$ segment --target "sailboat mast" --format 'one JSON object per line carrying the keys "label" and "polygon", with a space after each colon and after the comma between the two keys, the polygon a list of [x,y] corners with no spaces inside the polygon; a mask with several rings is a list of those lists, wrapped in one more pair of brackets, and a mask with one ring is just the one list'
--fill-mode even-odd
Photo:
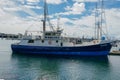
{"label": "sailboat mast", "polygon": [[46,5],[46,0],[44,0],[44,14],[43,27],[43,35],[45,35],[46,27],[46,19],[47,13],[46,9],[47,3]]}
{"label": "sailboat mast", "polygon": [[96,6],[95,17],[95,33],[96,39],[98,39],[99,41],[100,37],[100,24],[99,15],[100,11],[98,10],[99,6],[98,7],[98,2],[96,2]]}
{"label": "sailboat mast", "polygon": [[97,3],[96,1],[95,10],[95,34],[94,32],[95,36],[95,39],[98,39],[97,34],[97,14],[98,16],[97,7]]}
{"label": "sailboat mast", "polygon": [[[97,33],[98,34],[94,34],[96,35],[98,40],[100,40],[102,36],[102,27],[103,25],[102,24],[103,20],[102,22],[103,18],[103,0],[98,0],[98,2],[96,4],[96,11],[97,19],[95,15],[95,21],[97,21],[97,31],[96,29]],[[96,23],[95,26],[96,28]]]}
{"label": "sailboat mast", "polygon": [[103,34],[102,33],[103,29],[102,31],[103,25],[103,0],[101,0],[101,19],[100,23],[101,22],[100,32],[100,36],[101,38]]}

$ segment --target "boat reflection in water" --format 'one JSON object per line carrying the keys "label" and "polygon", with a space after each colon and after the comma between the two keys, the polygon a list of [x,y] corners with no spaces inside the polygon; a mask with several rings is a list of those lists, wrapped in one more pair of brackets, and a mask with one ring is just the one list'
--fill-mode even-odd
{"label": "boat reflection in water", "polygon": [[54,56],[55,57],[45,56],[27,55],[16,54],[12,54],[12,55],[11,59],[13,63],[12,66],[15,72],[12,74],[17,76],[14,76],[14,79],[18,79],[33,80],[79,80],[84,79],[84,80],[88,79],[92,80],[99,79],[97,80],[101,79],[101,76],[104,76],[104,79],[109,79],[110,72],[110,68],[109,61],[108,57],[78,57],[74,56],[64,57],[66,56],[62,57]]}

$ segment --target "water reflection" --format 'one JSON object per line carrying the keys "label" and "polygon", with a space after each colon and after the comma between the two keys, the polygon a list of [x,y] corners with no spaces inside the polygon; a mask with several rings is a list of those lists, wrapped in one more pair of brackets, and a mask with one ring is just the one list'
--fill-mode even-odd
{"label": "water reflection", "polygon": [[110,68],[109,61],[108,57],[60,57],[56,56],[52,57],[48,56],[45,56],[25,55],[12,54],[11,61],[12,61],[12,65],[15,71],[17,71],[14,73],[18,76],[14,78],[24,80],[22,79],[29,80],[97,80],[101,80],[101,78],[105,79],[109,79],[108,76],[110,76]]}

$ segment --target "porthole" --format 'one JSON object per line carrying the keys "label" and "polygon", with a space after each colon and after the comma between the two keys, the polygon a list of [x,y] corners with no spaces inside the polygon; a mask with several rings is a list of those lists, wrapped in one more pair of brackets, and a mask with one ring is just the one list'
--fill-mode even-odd
{"label": "porthole", "polygon": [[44,40],[40,41],[43,43],[44,43]]}
{"label": "porthole", "polygon": [[56,43],[58,43],[58,40],[56,40]]}

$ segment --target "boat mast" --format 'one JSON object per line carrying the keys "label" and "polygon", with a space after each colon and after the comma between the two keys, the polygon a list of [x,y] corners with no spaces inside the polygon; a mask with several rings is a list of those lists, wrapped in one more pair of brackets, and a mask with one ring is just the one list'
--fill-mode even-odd
{"label": "boat mast", "polygon": [[96,2],[96,6],[95,17],[95,35],[96,39],[98,39],[99,41],[100,37],[100,15],[99,17],[100,13],[100,12],[98,8],[99,8],[98,2]]}
{"label": "boat mast", "polygon": [[[104,5],[104,0],[99,0],[99,9],[100,7],[99,11],[98,22],[98,32],[99,38],[97,39],[101,39],[103,34],[106,35],[107,40],[108,38],[108,34],[106,20],[105,12]],[[106,34],[103,29],[104,28],[106,28]],[[104,26],[105,27],[103,27],[103,26]]]}
{"label": "boat mast", "polygon": [[[96,30],[95,30],[95,33],[96,33],[95,36],[98,36],[96,37],[97,39],[100,40],[102,36],[102,26],[103,26],[102,24],[103,24],[103,21],[102,21],[103,20],[103,0],[98,0],[98,2],[96,3],[96,12],[95,12],[95,28]],[[96,25],[98,25],[96,26]],[[97,23],[96,23],[97,22]],[[97,29],[96,28],[97,28]],[[97,32],[97,33],[96,32]]]}
{"label": "boat mast", "polygon": [[44,14],[43,27],[43,37],[45,37],[46,25],[47,12],[46,8],[47,4],[46,5],[46,0],[44,0]]}
{"label": "boat mast", "polygon": [[[107,26],[106,17],[104,5],[104,0],[102,0],[102,18],[103,16],[102,20],[104,17],[104,26],[106,29],[106,33],[103,32],[104,35],[106,35],[106,37],[109,41],[108,32]],[[102,31],[103,31],[103,30],[102,29]]]}
{"label": "boat mast", "polygon": [[[94,38],[96,39],[96,8],[95,11],[95,27],[94,36],[95,34]],[[97,4],[96,3],[96,5],[97,5]]]}
{"label": "boat mast", "polygon": [[101,18],[100,23],[101,21],[100,28],[100,36],[101,38],[103,34],[102,33],[103,29],[102,31],[103,25],[103,0],[101,0],[101,6],[100,4],[101,12]]}

